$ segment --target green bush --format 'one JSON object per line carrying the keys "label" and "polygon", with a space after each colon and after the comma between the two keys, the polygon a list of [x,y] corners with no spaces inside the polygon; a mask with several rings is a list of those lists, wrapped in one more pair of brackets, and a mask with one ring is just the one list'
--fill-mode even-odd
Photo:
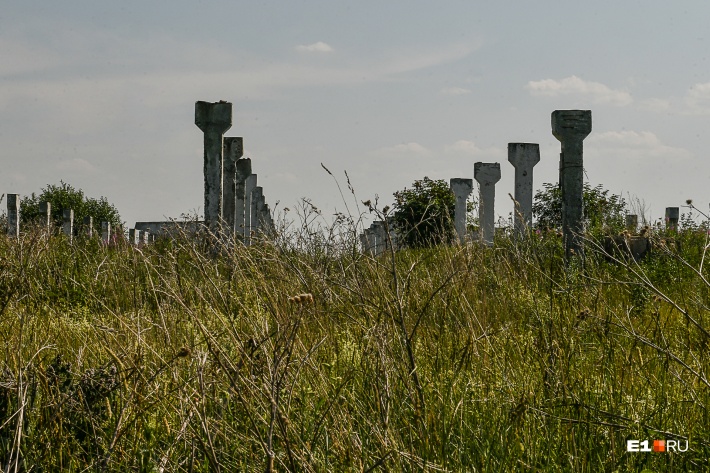
{"label": "green bush", "polygon": [[[617,232],[623,230],[625,223],[625,216],[627,209],[625,200],[619,195],[610,194],[610,190],[605,190],[601,184],[593,188],[585,182],[583,194],[585,227],[590,234],[597,235],[607,232]],[[534,196],[533,211],[537,227],[554,229],[562,227],[562,201],[561,190],[557,184],[545,183],[542,190],[538,190]]]}
{"label": "green bush", "polygon": [[455,197],[448,184],[443,180],[435,180],[425,177],[414,182],[411,189],[405,189],[394,193],[395,203],[394,221],[398,232],[398,243],[411,248],[432,246],[445,242],[451,241],[455,233],[453,222],[455,203]]}
{"label": "green bush", "polygon": [[114,228],[122,224],[118,209],[103,196],[97,199],[85,196],[82,190],[78,189],[60,180],[60,185],[47,185],[38,196],[33,192],[31,196],[25,197],[21,200],[21,224],[38,223],[45,216],[40,214],[40,202],[51,202],[51,216],[56,225],[61,225],[63,220],[63,210],[68,209],[74,210],[74,219],[75,223],[81,223],[85,217],[93,216],[93,225],[95,230],[100,230],[101,222],[109,222]]}

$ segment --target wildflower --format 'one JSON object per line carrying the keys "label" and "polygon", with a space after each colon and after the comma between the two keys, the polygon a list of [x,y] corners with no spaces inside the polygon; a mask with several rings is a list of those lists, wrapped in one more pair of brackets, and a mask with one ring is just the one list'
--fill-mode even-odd
{"label": "wildflower", "polygon": [[693,202],[693,200],[691,199],[687,199],[686,202],[687,205],[691,206]]}

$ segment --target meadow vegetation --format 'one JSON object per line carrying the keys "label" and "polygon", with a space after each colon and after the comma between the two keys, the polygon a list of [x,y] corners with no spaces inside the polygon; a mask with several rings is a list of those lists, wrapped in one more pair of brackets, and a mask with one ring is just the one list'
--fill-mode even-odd
{"label": "meadow vegetation", "polygon": [[[342,215],[322,229],[318,213],[305,212],[301,224],[282,228],[278,236],[247,248],[237,243],[220,252],[208,236],[176,238],[141,247],[51,236],[38,229],[25,231],[17,241],[0,235],[0,463],[6,471],[168,471],[172,472],[295,471],[704,471],[710,458],[709,371],[710,287],[707,265],[708,228],[689,228],[676,233],[651,232],[655,250],[638,264],[622,255],[608,256],[594,238],[587,242],[586,260],[565,263],[560,237],[555,231],[532,232],[525,240],[501,234],[492,248],[473,243],[389,252],[376,258],[359,251],[357,221]],[[627,439],[685,439],[690,443],[686,453],[626,453]],[[305,293],[314,295],[297,302],[288,298]]]}

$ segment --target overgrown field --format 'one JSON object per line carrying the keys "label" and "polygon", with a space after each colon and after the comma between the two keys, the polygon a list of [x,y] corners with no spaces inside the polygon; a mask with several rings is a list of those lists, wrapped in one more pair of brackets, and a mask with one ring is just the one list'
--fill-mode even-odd
{"label": "overgrown field", "polygon": [[[73,242],[31,231],[16,241],[0,236],[0,461],[5,471],[223,471],[315,471],[706,471],[710,466],[710,351],[710,297],[704,232],[687,232],[667,241],[657,234],[655,251],[640,263],[604,258],[590,241],[585,264],[563,262],[561,240],[554,234],[534,236],[523,242],[501,237],[493,249],[474,244],[403,251],[374,258],[360,253],[352,226],[336,225],[325,237],[320,233],[217,252],[214,246],[189,237],[139,248],[126,245],[102,246],[97,240]],[[686,453],[626,453],[626,440],[688,440]],[[311,292],[314,303],[289,302],[289,296]]]}

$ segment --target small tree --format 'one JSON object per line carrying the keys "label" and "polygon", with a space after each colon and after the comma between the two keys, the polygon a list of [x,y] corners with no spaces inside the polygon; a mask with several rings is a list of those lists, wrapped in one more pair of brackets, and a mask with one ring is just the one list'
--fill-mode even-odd
{"label": "small tree", "polygon": [[89,216],[93,217],[93,223],[95,230],[100,230],[101,222],[105,221],[110,223],[112,227],[121,226],[120,216],[115,206],[109,203],[105,197],[95,198],[86,197],[81,189],[76,189],[61,180],[59,185],[47,185],[38,196],[34,192],[28,197],[24,197],[21,201],[21,222],[24,224],[38,221],[44,217],[40,212],[40,202],[51,202],[51,216],[56,225],[61,225],[63,218],[63,209],[73,209],[75,222],[81,222],[83,218]]}
{"label": "small tree", "polygon": [[393,218],[399,236],[398,241],[408,247],[423,247],[451,241],[455,234],[453,222],[453,217],[455,206],[455,197],[448,184],[443,180],[433,180],[425,177],[421,180],[415,181],[411,189],[405,189],[394,193],[395,202]]}
{"label": "small tree", "polygon": [[[586,182],[583,189],[584,215],[587,231],[598,234],[606,230],[614,232],[622,230],[625,225],[625,215],[627,208],[625,200],[619,195],[610,195],[610,190],[605,190],[601,184],[593,188]],[[562,202],[561,189],[556,184],[546,183],[542,185],[545,189],[536,191],[533,206],[533,212],[538,228],[558,228],[562,226]]]}

